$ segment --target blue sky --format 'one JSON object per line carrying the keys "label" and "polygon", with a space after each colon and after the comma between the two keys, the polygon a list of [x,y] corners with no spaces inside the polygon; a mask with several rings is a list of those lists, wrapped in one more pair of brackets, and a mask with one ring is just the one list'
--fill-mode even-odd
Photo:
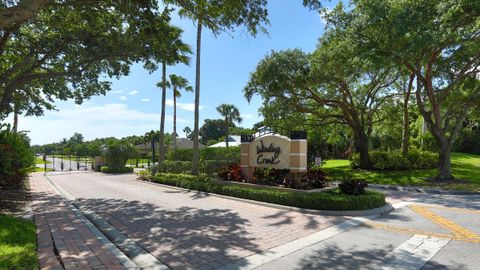
{"label": "blue sky", "polygon": [[[242,93],[250,74],[261,59],[272,50],[279,50],[298,47],[307,52],[313,51],[319,38],[323,32],[324,24],[319,14],[304,7],[301,0],[275,0],[268,3],[270,26],[267,27],[269,35],[261,34],[254,38],[242,27],[231,33],[224,33],[215,37],[205,28],[202,36],[201,69],[201,101],[200,120],[221,118],[215,108],[222,103],[234,104],[239,108],[244,120],[241,126],[250,127],[262,119],[258,114],[260,99],[256,98],[249,105]],[[59,141],[63,138],[68,138],[75,132],[81,132],[87,140],[99,137],[122,137],[130,135],[141,135],[153,129],[159,130],[161,102],[160,90],[155,85],[161,78],[160,71],[150,74],[139,65],[132,66],[130,75],[117,80],[112,81],[112,90],[104,96],[93,97],[79,106],[70,101],[56,103],[58,110],[47,112],[41,117],[20,117],[18,127],[22,130],[28,130],[33,144],[41,144]],[[177,102],[177,131],[182,138],[186,135],[182,131],[186,125],[193,129],[193,93],[185,93]],[[183,40],[194,48],[196,31],[194,24],[189,20],[174,19],[174,24],[184,29]],[[193,86],[195,79],[194,56],[193,54],[190,66],[180,65],[167,68],[167,74],[173,73],[186,77]],[[173,110],[171,98],[173,94],[167,91],[166,132],[172,132],[173,127],[172,118]]]}

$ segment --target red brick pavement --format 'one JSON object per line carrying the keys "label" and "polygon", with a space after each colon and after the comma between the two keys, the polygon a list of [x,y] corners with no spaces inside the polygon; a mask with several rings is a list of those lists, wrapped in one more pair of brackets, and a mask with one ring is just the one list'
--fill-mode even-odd
{"label": "red brick pavement", "polygon": [[286,211],[192,192],[188,193],[174,189],[133,181],[134,175],[120,175],[112,176],[96,173],[89,174],[49,175],[50,179],[71,193],[75,197],[80,199],[87,206],[99,214],[114,226],[173,269],[214,269],[246,257],[309,235],[344,220],[340,217],[329,217]]}
{"label": "red brick pavement", "polygon": [[34,219],[37,227],[37,252],[41,269],[50,269],[54,270],[59,269],[125,269],[118,259],[106,248],[77,216],[75,213],[68,209],[66,201],[55,193],[54,189],[50,186],[45,177],[38,173],[31,175],[30,181],[33,203],[33,207],[35,215]]}

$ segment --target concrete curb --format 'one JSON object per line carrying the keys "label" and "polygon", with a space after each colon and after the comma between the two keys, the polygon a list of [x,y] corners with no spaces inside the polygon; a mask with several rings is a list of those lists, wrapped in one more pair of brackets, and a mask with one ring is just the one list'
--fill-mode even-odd
{"label": "concrete curb", "polygon": [[114,255],[120,259],[123,265],[129,269],[143,269],[168,270],[170,268],[164,264],[158,259],[149,253],[105,220],[98,214],[79,203],[74,201],[75,197],[63,188],[59,187],[44,174],[51,186],[63,197],[71,201],[69,205],[70,209],[75,212],[104,245],[105,244]]}
{"label": "concrete curb", "polygon": [[423,188],[411,186],[394,186],[390,185],[372,184],[368,184],[369,189],[370,188],[386,190],[400,191],[411,192],[422,193],[438,195],[480,195],[480,192],[466,191],[443,190],[439,189],[427,188]]}
{"label": "concrete curb", "polygon": [[150,269],[167,270],[171,268],[164,264],[150,253],[146,251],[127,236],[110,224],[99,215],[95,212],[91,210],[77,202],[73,202],[73,205],[79,209],[83,215],[84,215],[101,231],[129,258],[141,269]]}
{"label": "concrete curb", "polygon": [[386,203],[384,206],[377,208],[365,210],[338,211],[324,210],[319,210],[307,209],[264,202],[256,201],[248,199],[234,197],[212,193],[186,189],[174,186],[166,185],[148,181],[140,180],[132,180],[134,181],[177,190],[188,192],[195,192],[200,194],[212,196],[230,200],[233,200],[256,205],[269,207],[277,209],[302,213],[319,215],[330,216],[363,216],[382,215],[390,212],[394,210],[394,209],[390,203]]}

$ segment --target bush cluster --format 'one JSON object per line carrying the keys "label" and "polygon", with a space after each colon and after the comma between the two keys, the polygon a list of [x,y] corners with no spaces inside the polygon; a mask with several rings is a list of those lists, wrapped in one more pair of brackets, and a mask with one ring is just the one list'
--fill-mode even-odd
{"label": "bush cluster", "polygon": [[121,140],[110,138],[106,143],[103,149],[102,154],[105,159],[107,166],[111,168],[110,170],[115,171],[121,171],[124,167],[128,159],[133,158],[137,155],[135,147],[126,140]]}
{"label": "bush cluster", "polygon": [[117,167],[101,166],[100,171],[103,173],[131,173],[135,170],[134,169],[133,167]]}
{"label": "bush cluster", "polygon": [[343,194],[354,195],[361,195],[365,193],[365,189],[368,185],[366,181],[364,180],[349,178],[344,178],[338,186],[340,190]]}
{"label": "bush cluster", "polygon": [[218,177],[223,180],[228,181],[241,181],[243,178],[241,172],[241,168],[239,164],[237,163],[233,163],[228,166],[221,169],[218,173]]}
{"label": "bush cluster", "polygon": [[318,167],[313,167],[304,172],[299,172],[295,173],[291,172],[286,177],[284,185],[289,188],[306,190],[311,189],[315,189],[325,187],[327,183],[325,171]]}
{"label": "bush cluster", "polygon": [[[213,148],[206,148],[200,149],[200,160],[225,160],[231,163],[236,163],[240,162],[240,148],[237,146],[233,146],[227,148],[223,147]],[[192,149],[178,149],[169,151],[166,155],[166,160],[179,161],[192,161]]]}
{"label": "bush cluster", "polygon": [[[182,173],[187,174],[191,172],[192,166],[192,161],[180,161],[164,160],[163,164],[158,167],[159,172],[170,173]],[[229,165],[231,163],[225,160],[201,160],[199,166],[200,172],[208,175],[212,176],[216,174],[223,168]]]}
{"label": "bush cluster", "polygon": [[32,151],[30,151],[29,139],[25,134],[11,132],[8,128],[4,130],[0,130],[0,187],[15,188],[20,188],[24,180],[30,171],[31,167],[34,165],[34,155]]}
{"label": "bush cluster", "polygon": [[[257,168],[255,169],[251,183],[272,186],[283,186],[288,188],[309,190],[310,189],[321,188],[326,186],[326,174],[320,167],[314,167],[309,169],[305,172],[291,172],[287,169],[261,168]],[[219,178],[226,181],[239,181],[243,179],[239,165],[235,163],[221,169],[218,173]]]}
{"label": "bush cluster", "polygon": [[[397,170],[420,169],[425,169],[434,168],[437,166],[438,158],[438,154],[426,151],[422,151],[414,149],[412,149],[405,155],[398,151],[370,151],[369,156],[374,170]],[[360,163],[359,156],[358,154],[353,154],[350,160],[350,164],[352,168],[358,168]]]}
{"label": "bush cluster", "polygon": [[220,194],[229,196],[290,206],[310,209],[325,210],[363,210],[375,208],[385,205],[385,199],[384,194],[374,191],[367,191],[362,195],[355,196],[342,194],[338,189],[331,190],[325,192],[309,193],[290,191],[284,191],[268,188],[248,187],[232,185],[224,185],[213,182],[204,176],[198,176],[174,174],[167,174],[161,173],[152,177],[148,177],[149,181],[188,189]]}
{"label": "bush cluster", "polygon": [[183,174],[190,173],[192,168],[192,162],[190,161],[178,161],[164,160],[162,164],[158,167],[159,172],[168,173],[176,173]]}

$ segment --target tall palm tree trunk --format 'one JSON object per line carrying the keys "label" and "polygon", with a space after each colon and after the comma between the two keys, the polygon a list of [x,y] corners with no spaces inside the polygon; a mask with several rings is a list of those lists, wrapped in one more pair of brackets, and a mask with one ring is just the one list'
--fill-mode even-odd
{"label": "tall palm tree trunk", "polygon": [[200,91],[200,63],[201,43],[202,21],[199,17],[197,24],[197,28],[196,61],[196,70],[195,93],[195,101],[194,120],[193,143],[192,166],[192,175],[198,175],[199,171],[199,136],[198,138],[199,132],[199,113]]}
{"label": "tall palm tree trunk", "polygon": [[165,114],[166,94],[166,64],[164,61],[162,64],[162,98],[161,119],[160,124],[159,145],[158,144],[159,151],[159,165],[163,164],[165,148],[164,145],[164,136],[165,118]]}
{"label": "tall palm tree trunk", "polygon": [[173,91],[173,100],[174,104],[173,109],[173,149],[176,150],[177,146],[177,142],[176,121],[176,89],[174,86]]}
{"label": "tall palm tree trunk", "polygon": [[226,147],[229,147],[229,124],[227,119],[225,119],[225,137]]}

